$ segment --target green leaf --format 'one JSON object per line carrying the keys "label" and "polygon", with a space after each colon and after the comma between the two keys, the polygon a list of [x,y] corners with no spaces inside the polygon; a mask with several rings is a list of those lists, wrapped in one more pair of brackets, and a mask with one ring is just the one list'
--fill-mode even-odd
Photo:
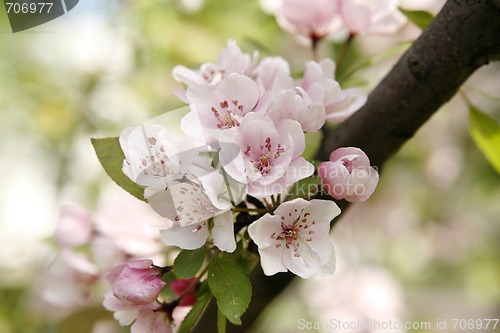
{"label": "green leaf", "polygon": [[218,333],[226,333],[226,328],[227,320],[224,314],[219,310],[218,309],[217,324]]}
{"label": "green leaf", "polygon": [[[316,175],[303,179],[295,183],[290,189],[287,198],[289,200],[296,198],[309,198],[313,195],[317,193],[317,189],[321,182],[320,178]],[[318,165],[315,165],[316,170],[317,169]]]}
{"label": "green leaf", "polygon": [[122,171],[123,160],[125,158],[117,137],[112,137],[110,138],[92,138],[91,141],[100,162],[108,175],[115,183],[140,200],[145,201],[144,194],[144,189],[130,180]]}
{"label": "green leaf", "polygon": [[477,146],[482,152],[486,158],[496,171],[500,174],[500,126],[496,121],[486,114],[472,107],[471,106],[469,113],[469,126],[471,136]]}
{"label": "green leaf", "polygon": [[179,253],[174,262],[174,271],[180,278],[187,279],[194,277],[202,267],[205,257],[205,248],[204,247],[194,250],[183,250]]}
{"label": "green leaf", "polygon": [[237,264],[217,257],[215,257],[210,266],[208,272],[208,283],[211,290],[217,301],[218,308],[228,319],[232,324],[241,325],[241,316],[247,308],[250,302],[252,289],[251,284],[248,278]]}
{"label": "green leaf", "polygon": [[415,11],[407,10],[400,8],[398,9],[413,23],[423,30],[431,23],[434,18],[434,16],[428,12],[419,10]]}
{"label": "green leaf", "polygon": [[191,331],[191,329],[195,327],[199,319],[206,309],[208,305],[211,298],[210,290],[209,290],[207,282],[204,282],[200,287],[197,293],[197,300],[193,307],[182,322],[179,328],[178,333],[187,333]]}

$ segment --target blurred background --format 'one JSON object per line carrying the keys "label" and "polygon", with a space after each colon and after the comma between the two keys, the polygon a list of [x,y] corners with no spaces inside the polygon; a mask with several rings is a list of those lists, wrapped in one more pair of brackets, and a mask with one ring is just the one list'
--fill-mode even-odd
{"label": "blurred background", "polygon": [[[142,235],[140,227],[162,224],[146,205],[134,199],[111,181],[100,166],[90,143],[90,137],[118,136],[123,128],[138,125],[151,118],[184,105],[172,93],[181,86],[170,75],[174,65],[181,64],[194,68],[207,61],[214,62],[229,38],[234,38],[245,52],[259,51],[261,56],[280,55],[289,60],[293,73],[301,73],[304,61],[313,57],[306,44],[281,30],[272,14],[277,2],[269,0],[82,0],[69,14],[36,28],[13,34],[2,8],[0,18],[0,333],[62,332],[85,333],[128,332],[130,328],[120,328],[100,305],[106,285],[98,282],[106,265],[101,263],[113,253],[104,241],[88,249],[72,249],[71,253],[52,237],[60,219],[87,219],[109,239],[122,239],[119,248],[140,256],[154,252],[162,244],[149,227]],[[499,318],[500,312],[500,178],[471,140],[468,131],[468,109],[461,96],[456,96],[421,129],[385,167],[377,191],[369,201],[351,207],[334,229],[332,235],[337,244],[338,272],[332,277],[297,281],[264,312],[255,332],[420,332],[436,330],[436,320],[448,322],[443,332],[453,332],[453,319]],[[463,87],[463,93],[481,110],[500,120],[500,65],[493,63],[477,71]],[[367,36],[358,38],[346,57],[345,68],[392,50],[401,50],[400,44],[415,39],[422,32],[409,21],[397,34],[386,36]],[[360,85],[368,93],[396,62],[398,51],[359,72],[342,85]],[[331,320],[352,321],[359,320],[412,322],[410,330],[333,329]],[[439,0],[401,0],[402,8],[437,13],[445,1]],[[85,272],[89,278],[61,288],[60,277],[71,275],[74,271]],[[319,50],[323,56],[333,56],[338,49],[334,42],[324,42]],[[300,329],[301,320],[321,324],[322,330]],[[490,329],[476,328],[480,332],[494,331]],[[78,252],[85,258],[70,257]]]}

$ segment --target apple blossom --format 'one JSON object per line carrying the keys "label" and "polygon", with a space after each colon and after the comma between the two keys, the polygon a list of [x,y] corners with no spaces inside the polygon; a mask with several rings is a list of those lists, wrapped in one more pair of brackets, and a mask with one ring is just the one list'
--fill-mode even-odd
{"label": "apple blossom", "polygon": [[196,139],[217,149],[218,138],[222,130],[238,126],[243,118],[248,112],[253,111],[259,100],[259,91],[256,83],[248,77],[240,74],[231,74],[223,79],[220,83],[215,86],[194,86],[187,89],[187,99],[191,107],[192,112],[184,117],[181,123],[183,129],[186,134],[197,135]]}
{"label": "apple blossom", "polygon": [[335,269],[335,254],[333,242],[329,236],[330,223],[333,218],[340,214],[340,210],[334,202],[323,200],[313,200],[309,201],[299,198],[281,204],[272,215],[268,213],[250,225],[248,231],[251,238],[257,244],[263,270],[266,275],[271,275],[289,270],[293,273],[303,278],[308,278],[317,274],[332,274]]}
{"label": "apple blossom", "polygon": [[170,227],[160,231],[167,244],[178,246],[184,249],[196,249],[204,245],[209,235],[209,219],[213,219],[212,237],[215,245],[222,251],[233,252],[236,248],[234,233],[233,219],[231,211],[231,198],[238,201],[241,196],[237,193],[243,191],[231,187],[220,173],[214,172],[199,178],[197,182],[188,180],[175,183],[165,191],[160,191],[147,199],[153,209],[162,216],[168,218],[172,223]]}
{"label": "apple blossom", "polygon": [[187,174],[205,173],[210,167],[208,162],[199,154],[207,148],[199,145],[184,136],[173,135],[162,126],[158,125],[145,126],[125,128],[120,135],[119,141],[125,156],[123,164],[123,171],[129,178],[140,186],[147,187],[149,191],[153,191],[164,189],[173,181],[181,178]]}
{"label": "apple blossom", "polygon": [[139,312],[135,321],[131,327],[131,333],[170,333],[172,332],[169,321],[168,314],[162,311],[155,311],[155,309],[147,308],[142,308]]}
{"label": "apple blossom", "polygon": [[[226,76],[235,73],[246,75],[250,75],[256,65],[258,58],[258,53],[256,52],[251,56],[242,52],[234,40],[228,40],[226,47],[221,53],[216,63],[206,63],[201,66],[199,70],[191,70],[184,66],[176,66],[173,71],[173,75],[176,80],[184,84],[188,87],[197,86],[216,85]],[[185,90],[180,90],[175,94],[184,102],[188,102]]]}
{"label": "apple blossom", "polygon": [[[313,165],[300,156],[304,152],[305,146],[304,134],[299,123],[295,121],[286,119],[276,125],[268,118],[258,113],[253,113],[246,116],[239,127],[222,132],[220,139],[221,148],[220,157],[223,167],[227,174],[239,182],[246,184],[246,192],[252,196],[263,197],[283,192],[289,186],[301,179],[311,176],[314,171]],[[239,152],[235,159],[234,144],[239,145]]]}
{"label": "apple blossom", "polygon": [[[124,302],[118,298],[114,295],[113,291],[108,291],[104,296],[103,305],[106,310],[114,312],[113,317],[118,321],[121,326],[127,326],[133,323],[136,319],[140,311],[142,306],[137,305],[132,303],[128,303]],[[152,304],[148,304],[147,306],[155,307],[155,308],[159,307],[159,303],[154,303]]]}
{"label": "apple blossom", "polygon": [[161,269],[153,266],[152,260],[147,259],[143,260],[135,260],[117,267],[106,274],[105,278],[113,287],[113,294],[122,301],[138,305],[143,305],[153,303],[157,298],[161,290],[166,284],[165,282],[160,279],[162,273]]}
{"label": "apple blossom", "polygon": [[273,83],[271,94],[271,101],[266,114],[276,124],[285,119],[293,120],[299,122],[304,132],[315,131],[319,130],[325,124],[325,110],[322,98],[318,101],[313,101],[304,89],[295,86],[293,79],[287,75],[279,73]]}
{"label": "apple blossom", "polygon": [[406,17],[398,10],[398,0],[336,0],[339,4],[339,11],[346,26],[349,30],[351,34],[366,34],[370,33],[379,34],[388,34],[396,32],[406,21]]}
{"label": "apple blossom", "polygon": [[94,298],[93,288],[99,280],[99,271],[97,267],[86,254],[78,253],[71,249],[64,249],[55,259],[49,269],[48,274],[44,275],[42,279],[41,296],[48,303],[60,307],[64,307],[87,304]]}
{"label": "apple blossom", "polygon": [[82,208],[66,205],[61,208],[60,218],[54,233],[54,238],[61,246],[68,247],[76,247],[90,242],[94,229],[93,219],[91,213]]}
{"label": "apple blossom", "polygon": [[277,21],[282,28],[290,33],[306,37],[315,40],[319,40],[337,31],[341,26],[341,19],[338,10],[338,1],[330,0],[283,0],[282,4],[276,14]]}
{"label": "apple blossom", "polygon": [[338,82],[334,78],[335,68],[335,64],[330,58],[325,58],[319,62],[311,61],[307,62],[305,66],[304,76],[298,84],[307,94],[311,99],[313,103],[324,105],[325,119],[334,123],[340,123],[362,107],[365,103],[367,98],[365,94],[358,88],[353,88],[342,90]]}
{"label": "apple blossom", "polygon": [[322,162],[318,168],[318,172],[321,179],[322,185],[326,192],[336,199],[344,199],[350,202],[361,202],[367,200],[375,190],[379,177],[377,170],[370,166],[369,160],[367,156],[361,149],[353,147],[340,148],[332,152],[330,156],[330,161]]}

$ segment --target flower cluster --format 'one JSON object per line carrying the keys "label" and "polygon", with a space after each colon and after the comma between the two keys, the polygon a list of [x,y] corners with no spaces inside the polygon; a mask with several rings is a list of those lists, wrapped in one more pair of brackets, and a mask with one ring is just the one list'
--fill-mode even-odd
{"label": "flower cluster", "polygon": [[352,36],[366,34],[384,34],[396,32],[406,21],[405,16],[398,11],[398,0],[283,0],[281,5],[278,9],[276,15],[278,22],[283,29],[293,34],[306,37],[316,41],[335,34],[347,34]]}
{"label": "flower cluster", "polygon": [[[209,242],[222,251],[234,252],[238,241],[246,238],[238,232],[247,226],[250,238],[258,247],[264,272],[269,275],[289,270],[303,278],[334,271],[334,248],[329,236],[329,222],[341,212],[334,202],[319,200],[292,199],[289,191],[292,185],[315,174],[315,167],[302,156],[306,146],[305,133],[321,129],[327,120],[333,123],[342,122],[365,103],[367,97],[358,89],[342,89],[334,77],[335,65],[331,59],[306,62],[303,77],[296,79],[291,78],[289,65],[282,57],[267,57],[260,60],[257,53],[251,55],[243,53],[234,41],[230,40],[216,63],[205,63],[195,70],[180,66],[175,68],[173,74],[185,87],[176,94],[190,106],[171,112],[140,127],[125,129],[119,138],[124,153],[123,172],[134,182],[144,188],[144,196],[155,211],[168,220],[169,226],[160,232],[167,244],[190,250],[198,249]],[[335,198],[351,201],[364,201],[372,194],[379,176],[369,165],[366,155],[360,149],[350,148],[332,153],[332,162],[324,162],[319,170],[323,188]],[[246,224],[235,230],[235,218],[246,213]]]}

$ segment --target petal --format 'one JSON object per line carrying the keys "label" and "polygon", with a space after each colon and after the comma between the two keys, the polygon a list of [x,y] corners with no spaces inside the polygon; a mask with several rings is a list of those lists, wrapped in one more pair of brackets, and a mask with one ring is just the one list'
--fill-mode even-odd
{"label": "petal", "polygon": [[339,161],[343,159],[350,160],[348,161],[353,161],[353,167],[362,167],[366,168],[370,167],[370,162],[367,156],[364,151],[359,148],[353,147],[343,147],[335,150],[330,154],[330,161]]}
{"label": "petal", "polygon": [[270,276],[275,274],[279,272],[285,272],[288,270],[283,261],[283,254],[285,250],[285,246],[278,247],[274,246],[271,246],[266,248],[260,249],[259,247],[260,260],[263,271],[265,275]]}
{"label": "petal", "polygon": [[350,117],[353,113],[357,111],[362,107],[363,107],[367,100],[367,95],[361,90],[357,88],[344,89],[337,100],[325,106],[326,116],[326,120],[327,120],[335,124],[339,123]]}
{"label": "petal", "polygon": [[214,244],[219,250],[227,252],[233,252],[236,248],[236,244],[234,234],[234,225],[232,211],[228,211],[220,215],[214,217],[214,226],[212,230],[212,235]]}
{"label": "petal", "polygon": [[285,182],[287,186],[291,185],[298,181],[306,178],[314,174],[314,165],[308,162],[304,158],[300,157],[294,160],[289,166],[286,173],[285,178],[286,176]]}
{"label": "petal", "polygon": [[230,104],[233,101],[238,101],[238,105],[243,107],[245,113],[251,111],[257,104],[260,94],[256,83],[248,77],[236,73],[228,76],[217,86],[215,92],[220,101],[227,100]]}
{"label": "petal", "polygon": [[256,243],[260,250],[269,247],[273,247],[276,243],[275,239],[273,239],[272,235],[282,233],[281,220],[280,216],[274,215],[267,213],[249,226],[248,228],[248,232],[253,241]]}
{"label": "petal", "polygon": [[283,256],[283,262],[288,269],[293,273],[305,279],[312,277],[318,270],[321,265],[319,256],[314,252],[310,248],[310,247],[305,244],[299,248],[298,253],[296,253],[290,249],[284,251]]}
{"label": "petal", "polygon": [[[274,212],[274,214],[285,218],[287,221],[296,219],[297,212],[299,212],[303,209],[310,205],[310,202],[301,198],[297,198],[297,199],[292,200],[282,203]],[[281,226],[280,228],[280,233],[281,231]]]}
{"label": "petal", "polygon": [[203,223],[198,224],[190,225],[182,227],[177,224],[168,229],[164,229],[160,230],[160,233],[164,239],[166,244],[169,245],[177,246],[182,249],[193,250],[202,247],[205,243],[208,237],[208,227]]}
{"label": "petal", "polygon": [[362,185],[362,191],[358,190],[354,187],[354,194],[346,197],[345,199],[350,202],[361,202],[365,201],[372,195],[375,190],[379,180],[379,176],[378,171],[371,167],[369,167],[368,177]]}

